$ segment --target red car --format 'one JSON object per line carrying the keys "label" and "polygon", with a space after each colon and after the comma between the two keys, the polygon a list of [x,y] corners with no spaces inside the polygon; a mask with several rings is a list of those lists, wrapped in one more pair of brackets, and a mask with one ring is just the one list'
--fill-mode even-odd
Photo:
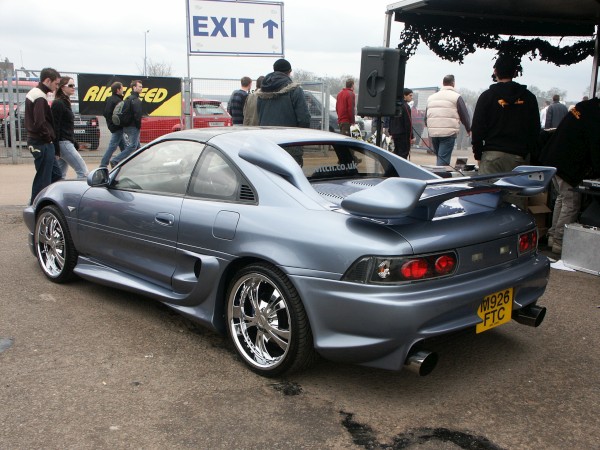
{"label": "red car", "polygon": [[[202,99],[195,99],[193,102],[193,128],[221,127],[232,126],[232,120],[230,116],[222,105],[220,101],[216,100]],[[183,121],[181,117],[153,117],[147,116],[142,118],[140,138],[140,143],[147,143],[165,134],[176,131],[180,131],[183,127]]]}

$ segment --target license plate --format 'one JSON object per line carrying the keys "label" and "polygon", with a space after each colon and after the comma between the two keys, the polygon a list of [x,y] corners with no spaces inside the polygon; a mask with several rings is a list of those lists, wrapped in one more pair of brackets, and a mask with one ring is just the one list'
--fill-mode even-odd
{"label": "license plate", "polygon": [[81,126],[85,126],[86,124],[86,122],[84,121],[76,121],[75,120],[74,125]]}
{"label": "license plate", "polygon": [[74,132],[76,134],[84,134],[85,132],[85,130],[81,129],[75,129]]}
{"label": "license plate", "polygon": [[512,319],[513,293],[513,288],[509,288],[504,290],[496,292],[485,297],[479,306],[477,313],[482,321],[476,325],[476,333],[480,333],[508,322]]}
{"label": "license plate", "polygon": [[219,127],[224,126],[224,123],[222,122],[209,122],[209,126],[212,127]]}

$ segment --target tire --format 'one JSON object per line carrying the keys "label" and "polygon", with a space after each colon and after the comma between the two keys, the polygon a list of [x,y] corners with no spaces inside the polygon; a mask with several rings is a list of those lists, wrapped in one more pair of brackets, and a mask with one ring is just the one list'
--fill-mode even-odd
{"label": "tire", "polygon": [[66,221],[63,215],[56,206],[46,206],[41,211],[36,220],[34,235],[34,246],[38,262],[47,278],[56,283],[62,283],[70,280],[75,277],[73,270],[77,261],[78,255],[71,238]]}
{"label": "tire", "polygon": [[316,360],[317,355],[314,349],[311,329],[302,303],[294,287],[281,271],[266,263],[256,263],[243,268],[235,275],[228,288],[226,310],[227,330],[237,352],[245,363],[255,372],[266,377],[271,377],[306,369]]}
{"label": "tire", "polygon": [[99,142],[100,141],[93,139],[90,145],[90,150],[97,150],[99,146]]}

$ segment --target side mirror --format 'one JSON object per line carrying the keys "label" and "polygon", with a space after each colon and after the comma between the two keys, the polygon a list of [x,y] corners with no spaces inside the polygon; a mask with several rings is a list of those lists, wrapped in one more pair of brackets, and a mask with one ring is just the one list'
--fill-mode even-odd
{"label": "side mirror", "polygon": [[89,186],[94,187],[108,186],[109,182],[109,173],[108,168],[104,167],[96,169],[89,173],[87,177],[87,182]]}

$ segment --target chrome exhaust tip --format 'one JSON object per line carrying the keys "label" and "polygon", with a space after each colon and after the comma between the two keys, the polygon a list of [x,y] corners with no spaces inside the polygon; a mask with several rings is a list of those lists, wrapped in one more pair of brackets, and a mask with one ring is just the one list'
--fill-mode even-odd
{"label": "chrome exhaust tip", "polygon": [[545,317],[546,313],[546,308],[535,305],[530,305],[515,311],[514,311],[512,315],[512,319],[521,324],[534,327],[538,327],[543,321]]}
{"label": "chrome exhaust tip", "polygon": [[409,370],[421,376],[425,376],[432,372],[436,365],[438,360],[438,356],[436,353],[423,350],[410,353],[405,362],[405,367]]}

